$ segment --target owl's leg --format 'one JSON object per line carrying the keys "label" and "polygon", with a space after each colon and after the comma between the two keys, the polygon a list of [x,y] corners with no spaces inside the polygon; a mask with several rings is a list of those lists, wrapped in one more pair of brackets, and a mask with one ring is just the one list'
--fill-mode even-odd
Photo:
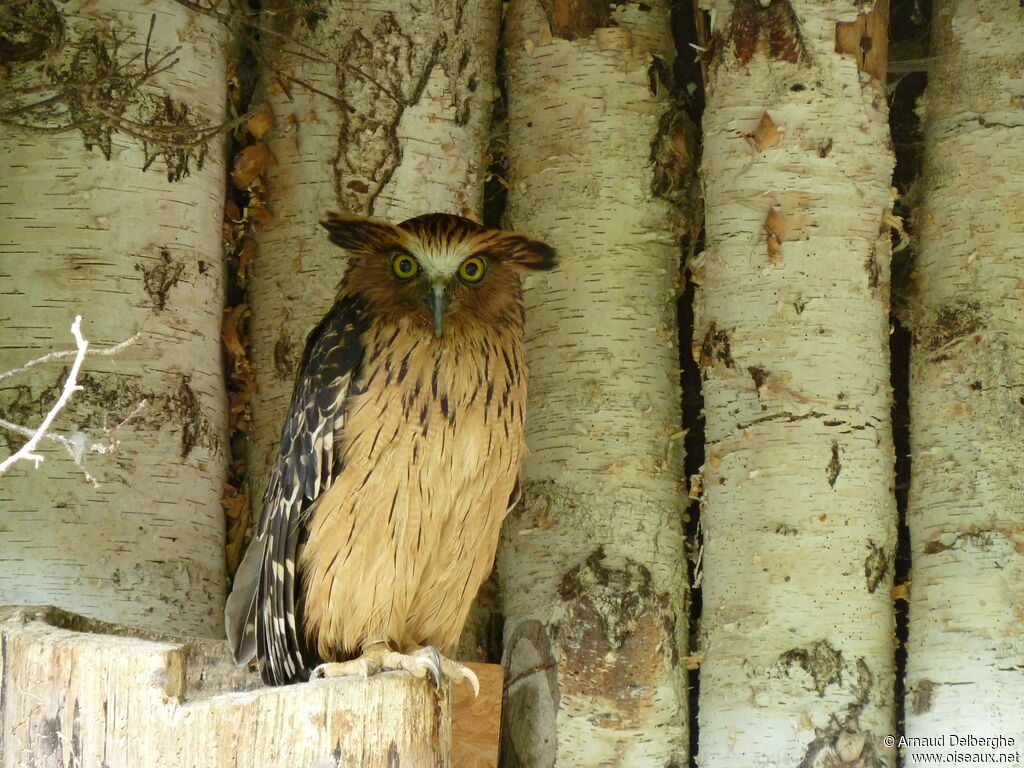
{"label": "owl's leg", "polygon": [[471,669],[442,655],[432,646],[423,647],[408,653],[401,653],[391,650],[385,643],[377,643],[365,648],[360,656],[352,660],[339,663],[324,663],[313,670],[313,678],[356,676],[368,677],[389,670],[404,670],[419,678],[423,678],[429,673],[437,686],[443,674],[454,684],[467,681],[473,686],[475,696],[479,696],[479,680]]}

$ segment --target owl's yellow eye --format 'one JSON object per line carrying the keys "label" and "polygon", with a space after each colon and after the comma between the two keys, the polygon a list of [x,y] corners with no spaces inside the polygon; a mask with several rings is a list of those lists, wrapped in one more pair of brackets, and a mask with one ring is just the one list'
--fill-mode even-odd
{"label": "owl's yellow eye", "polygon": [[420,268],[418,262],[411,256],[405,253],[398,252],[394,255],[391,264],[393,273],[399,280],[407,280],[412,278],[418,273]]}
{"label": "owl's yellow eye", "polygon": [[471,257],[462,262],[459,268],[459,276],[465,283],[475,283],[481,280],[484,274],[485,268],[483,260],[478,257]]}

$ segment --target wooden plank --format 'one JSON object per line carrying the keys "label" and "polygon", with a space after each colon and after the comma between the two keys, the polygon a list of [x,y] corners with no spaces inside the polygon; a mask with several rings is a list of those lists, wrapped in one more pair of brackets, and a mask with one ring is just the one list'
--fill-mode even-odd
{"label": "wooden plank", "polygon": [[462,684],[452,687],[452,768],[498,768],[499,742],[503,684],[503,668],[499,665],[466,662],[467,666],[477,674],[480,684],[480,694],[475,699],[470,685]]}

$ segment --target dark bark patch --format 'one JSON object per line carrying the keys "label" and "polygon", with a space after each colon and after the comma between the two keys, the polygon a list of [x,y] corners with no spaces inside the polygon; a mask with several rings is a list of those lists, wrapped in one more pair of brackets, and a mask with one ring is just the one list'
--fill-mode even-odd
{"label": "dark bark patch", "polygon": [[840,449],[837,441],[833,441],[831,447],[831,457],[829,462],[826,467],[828,480],[830,487],[834,488],[842,468],[840,457]]}
{"label": "dark bark patch", "polygon": [[177,394],[177,406],[181,430],[181,459],[186,459],[196,445],[202,443],[208,445],[211,437],[211,424],[202,411],[199,401],[190,385],[190,377],[182,375]]}
{"label": "dark bark patch", "polygon": [[83,754],[82,745],[81,712],[80,701],[76,698],[74,703],[72,719],[72,727],[70,749],[71,747],[71,763],[77,766]]}
{"label": "dark bark patch", "polygon": [[[115,426],[139,411],[130,424],[156,430],[165,425],[170,411],[166,390],[163,394],[136,384],[132,377],[95,372],[83,372],[77,377],[82,389],[71,398],[69,406],[77,414],[92,410],[102,412],[103,417],[78,422],[79,429],[88,429],[90,420],[94,426]],[[49,402],[52,396],[55,400],[67,374],[66,370],[51,387],[48,396],[44,393],[43,402]],[[150,405],[138,411],[143,400]]]}
{"label": "dark bark patch", "polygon": [[24,63],[44,59],[51,50],[59,49],[63,45],[65,28],[63,18],[52,0],[24,0],[18,7],[16,12],[0,15],[0,64],[9,67],[16,63]]}
{"label": "dark bark patch", "polygon": [[[0,417],[7,421],[24,426],[32,426],[42,419],[59,394],[63,380],[59,380],[57,386],[53,389],[54,395],[52,399],[44,399],[44,394],[34,393],[29,385],[19,385],[0,389]],[[6,442],[9,456],[19,450],[29,438],[17,432],[4,429],[0,433],[0,439]],[[69,369],[64,368],[65,377]]]}
{"label": "dark bark patch", "polygon": [[[673,669],[679,666],[680,658],[679,647],[676,640],[677,634],[677,623],[676,616],[670,611],[665,610],[662,619],[663,627],[662,625],[663,636],[669,648],[669,661],[670,665]],[[684,604],[680,606],[681,610],[684,615],[688,614],[689,608],[689,596],[687,593],[684,597]]]}
{"label": "dark bark patch", "polygon": [[657,682],[666,667],[662,661],[673,643],[664,634],[666,625],[661,618],[668,612],[666,600],[655,593],[651,572],[643,565],[628,558],[612,560],[600,546],[582,563],[565,574],[558,588],[558,595],[565,603],[565,618],[559,625],[559,634],[565,654],[563,687],[591,696],[599,696],[628,706],[611,705],[617,711],[605,727],[633,727],[628,723],[617,719],[626,713],[635,714],[636,724],[643,718],[642,691]]}
{"label": "dark bark patch", "polygon": [[681,109],[670,109],[663,114],[656,134],[651,145],[650,159],[653,171],[652,192],[654,196],[678,203],[686,199],[695,175],[696,141],[696,132],[692,119]]}
{"label": "dark bark patch", "polygon": [[589,37],[597,29],[614,25],[611,13],[612,2],[608,0],[540,0],[547,16],[552,33],[564,39],[572,40]]}
{"label": "dark bark patch", "polygon": [[914,687],[911,697],[911,707],[914,714],[924,714],[931,710],[936,685],[932,680],[925,679],[918,682]]}
{"label": "dark bark patch", "polygon": [[877,256],[876,248],[872,247],[870,253],[866,256],[865,269],[868,279],[868,287],[873,290],[880,285],[881,279],[881,268]]}
{"label": "dark bark patch", "polygon": [[61,743],[61,735],[62,731],[60,717],[49,718],[44,716],[40,718],[36,735],[43,748],[44,752],[48,757],[55,758],[59,761],[62,754]]}
{"label": "dark bark patch", "polygon": [[870,593],[874,593],[889,571],[889,563],[890,559],[884,548],[872,540],[868,541],[869,552],[864,562],[864,570],[867,588]]}
{"label": "dark bark patch", "polygon": [[160,250],[160,256],[157,263],[147,268],[143,263],[136,264],[135,268],[142,273],[144,288],[154,307],[159,312],[165,308],[168,296],[171,289],[181,278],[185,266],[183,262],[174,260],[169,250],[165,248]]}
{"label": "dark bark patch", "polygon": [[795,63],[807,58],[807,51],[801,35],[798,19],[789,0],[775,0],[766,6],[757,0],[738,0],[727,33],[732,42],[736,58],[742,64],[747,65],[757,52],[765,53],[772,59]]}
{"label": "dark bark patch", "polygon": [[923,548],[923,554],[936,554],[944,551],[969,547],[984,552],[990,550],[996,541],[1007,537],[1007,532],[999,530],[979,530],[975,529],[958,532],[948,544],[940,540],[934,540],[927,542]]}
{"label": "dark bark patch", "polygon": [[719,361],[729,368],[734,368],[735,364],[731,354],[729,332],[719,328],[712,322],[705,335],[701,345],[701,357],[700,364],[702,368],[709,366],[715,360]]}
{"label": "dark bark patch", "polygon": [[778,658],[784,668],[800,668],[811,677],[814,688],[819,696],[824,696],[825,691],[828,686],[841,684],[844,663],[842,654],[826,641],[818,641],[808,646],[787,651]]}
{"label": "dark bark patch", "polygon": [[[860,727],[859,716],[871,699],[874,691],[874,677],[864,658],[858,658],[855,664],[845,670],[850,682],[844,692],[852,696],[852,701],[836,712],[824,728],[815,728],[815,738],[808,746],[797,768],[876,768],[886,763],[878,755],[877,746],[881,734],[875,734]],[[823,655],[825,669],[832,668],[833,662],[838,663],[836,684],[840,682],[844,664],[841,654],[823,643],[816,643],[828,647]]]}
{"label": "dark bark patch", "polygon": [[917,343],[921,345],[926,352],[933,352],[946,345],[972,335],[984,327],[987,320],[978,302],[958,302],[938,307],[919,327],[917,334]]}
{"label": "dark bark patch", "polygon": [[[188,105],[174,100],[155,80],[159,74],[178,66],[175,50],[155,50],[152,45],[152,28],[146,36],[107,21],[74,28],[74,33],[56,39],[46,27],[34,26],[50,36],[47,49],[34,52],[42,55],[41,65],[30,69],[23,83],[12,87],[13,99],[20,103],[15,123],[30,130],[81,132],[86,150],[99,149],[108,161],[112,158],[113,136],[118,133],[141,145],[144,157],[142,169],[146,170],[158,159],[164,159],[168,181],[174,182],[190,174],[192,163],[202,169],[210,141],[216,132],[207,120],[193,116]],[[44,89],[53,93],[52,97],[38,98],[38,92]],[[45,3],[35,2],[36,7],[43,8]],[[136,50],[145,47],[141,56]]]}
{"label": "dark bark patch", "polygon": [[936,554],[951,548],[941,541],[935,540],[926,543],[923,548],[923,554]]}
{"label": "dark bark patch", "polygon": [[296,362],[295,350],[291,338],[286,330],[282,329],[279,334],[274,347],[274,364],[275,370],[279,378],[289,380],[292,378]]}
{"label": "dark bark patch", "polygon": [[[55,423],[54,430],[58,433],[77,430],[84,432],[94,439],[101,439],[104,432],[123,425],[125,429],[158,431],[170,422],[178,422],[180,413],[178,389],[172,384],[170,390],[160,391],[140,384],[136,376],[85,370],[79,373],[78,380],[81,389],[75,392]],[[0,416],[17,424],[33,426],[39,422],[58,398],[69,373],[69,367],[63,367],[51,382],[40,387],[22,386],[0,389]],[[25,439],[14,433],[0,432],[12,449],[17,450]],[[211,448],[217,442],[210,439]]]}
{"label": "dark bark patch", "polygon": [[309,2],[311,3],[303,3],[301,10],[304,24],[310,32],[314,32],[317,28],[327,17],[328,13],[321,3]]}
{"label": "dark bark patch", "polygon": [[770,374],[766,368],[762,366],[751,366],[747,369],[756,389],[758,392],[765,384]]}

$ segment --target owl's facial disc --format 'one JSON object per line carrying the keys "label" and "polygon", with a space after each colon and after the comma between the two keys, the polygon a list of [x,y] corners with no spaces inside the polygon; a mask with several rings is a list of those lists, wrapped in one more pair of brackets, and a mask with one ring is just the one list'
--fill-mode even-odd
{"label": "owl's facial disc", "polygon": [[440,338],[443,333],[443,318],[446,311],[451,302],[451,299],[447,292],[443,282],[435,280],[430,283],[425,299],[427,305],[433,314],[435,337]]}

